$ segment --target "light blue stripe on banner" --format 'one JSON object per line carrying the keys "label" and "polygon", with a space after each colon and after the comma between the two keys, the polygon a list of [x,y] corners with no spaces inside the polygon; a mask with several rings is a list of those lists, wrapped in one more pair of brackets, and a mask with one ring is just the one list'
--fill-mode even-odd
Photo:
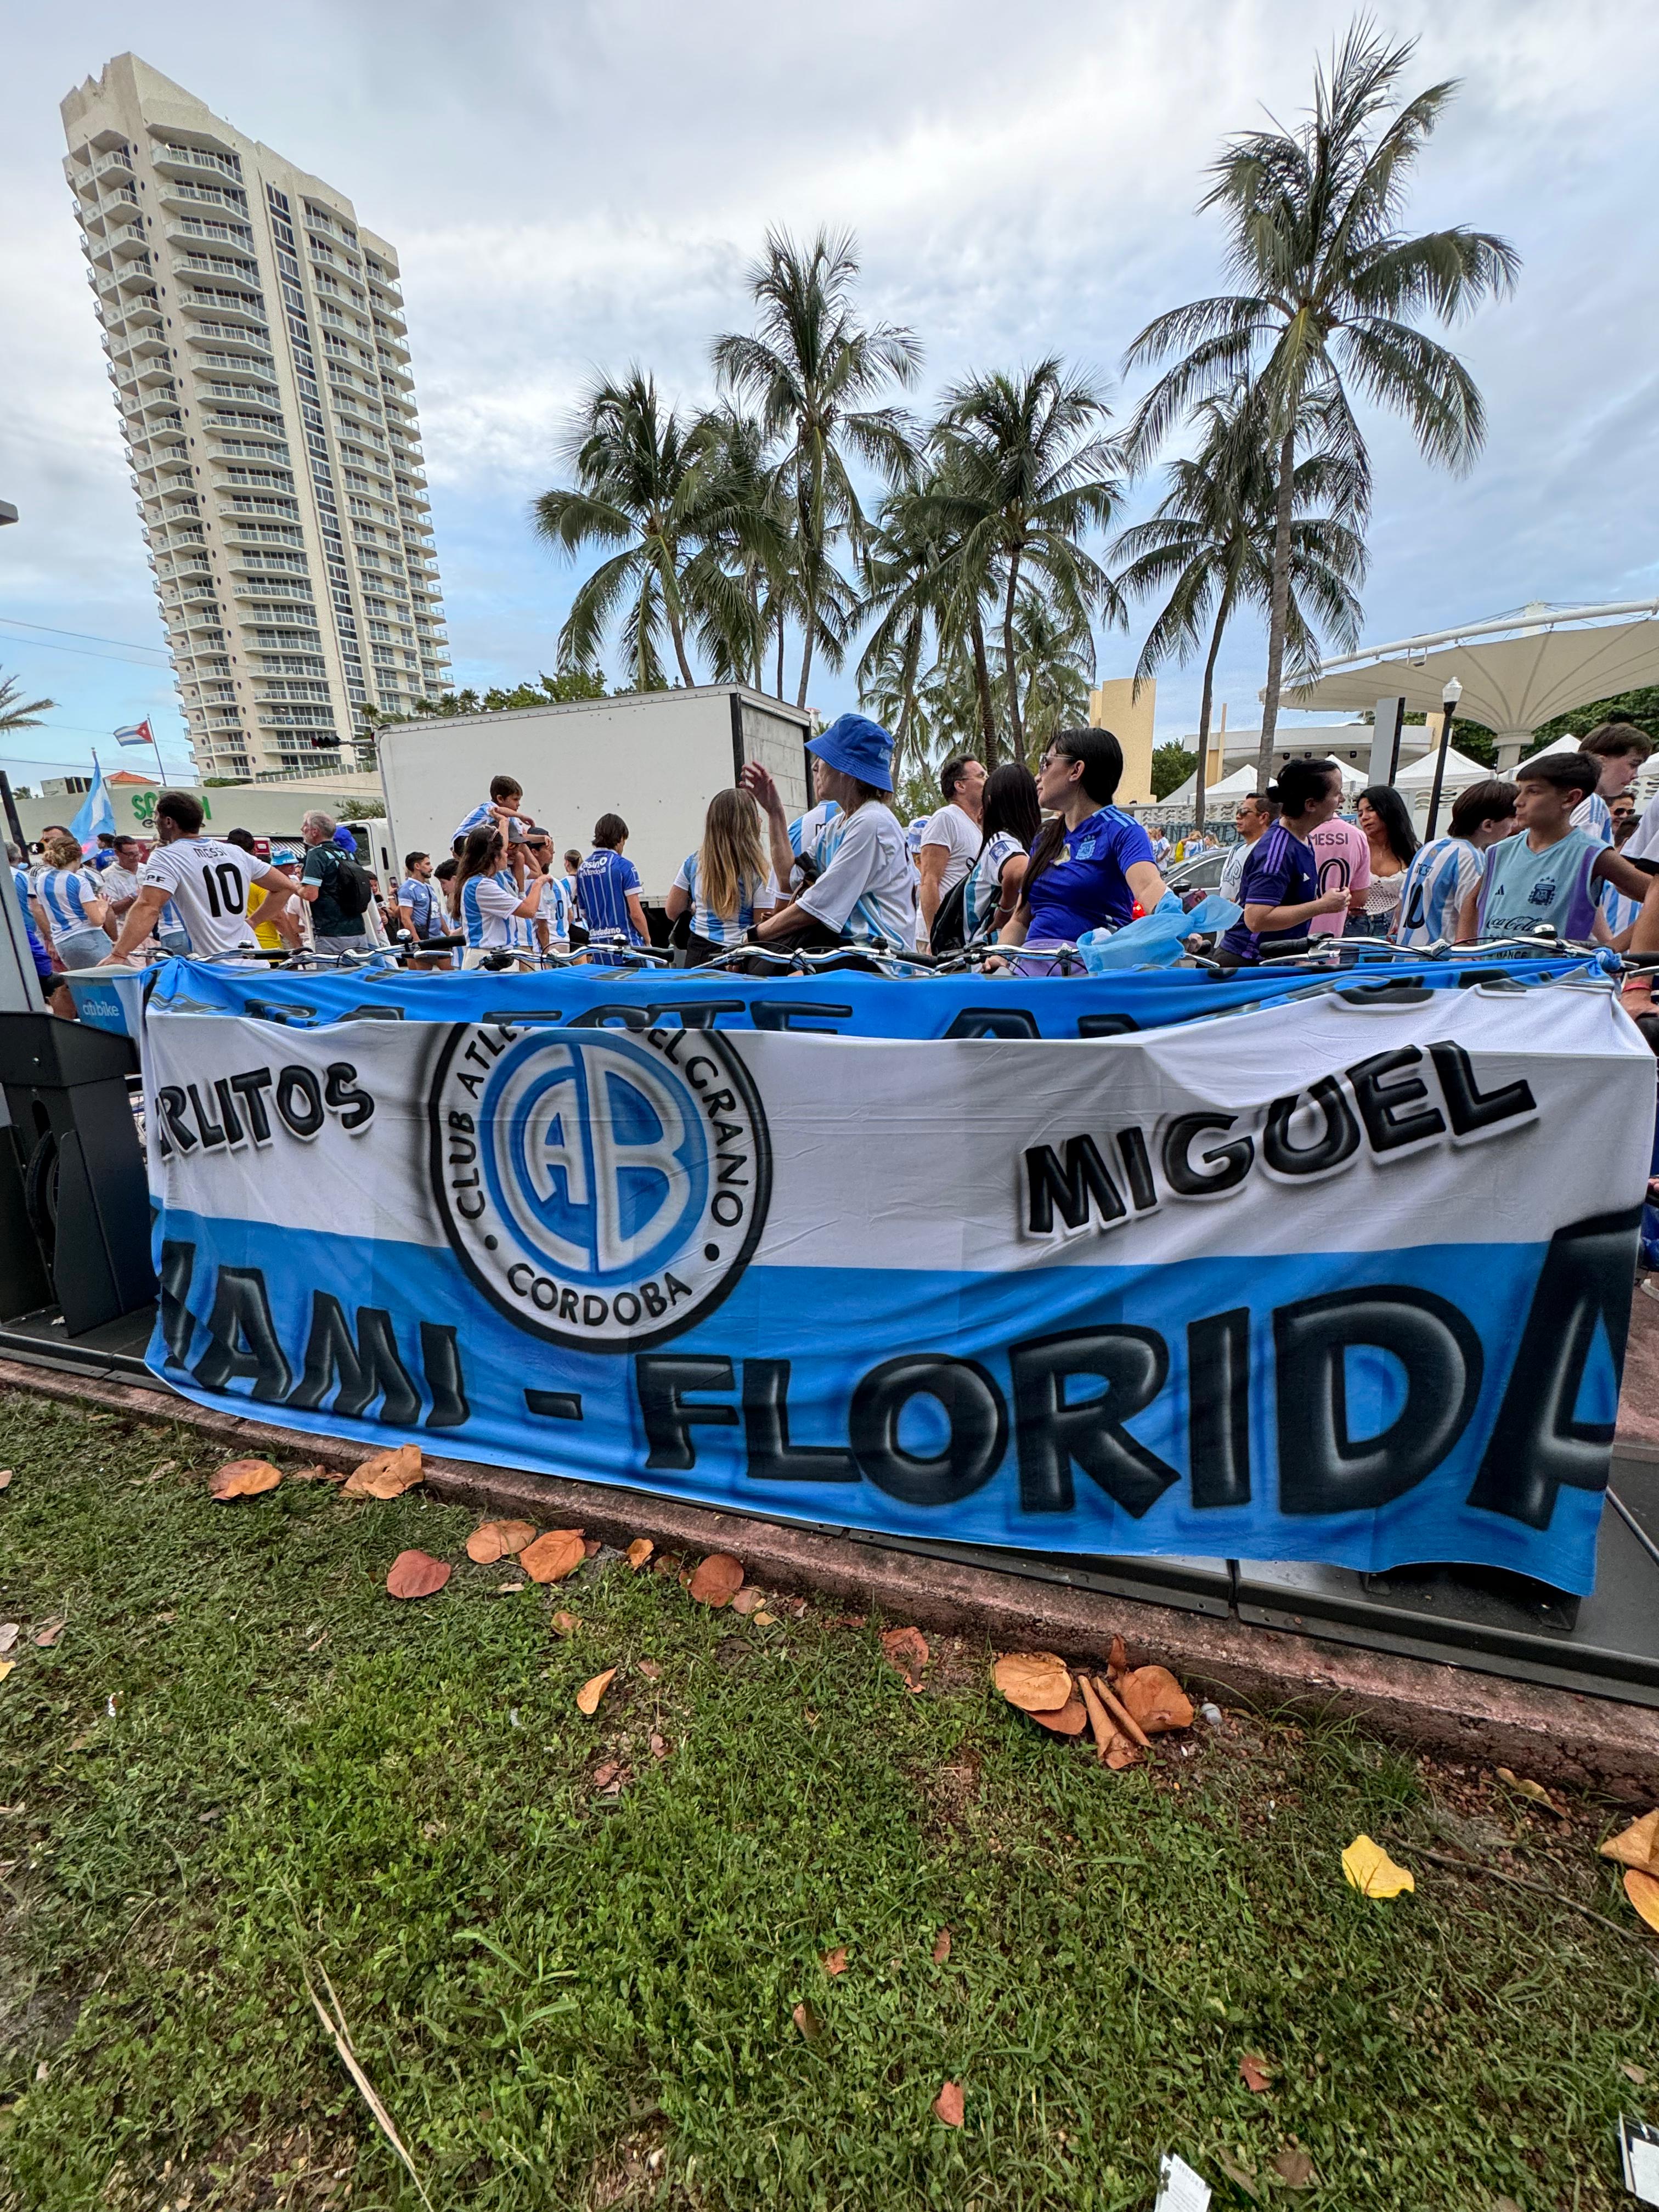
{"label": "light blue stripe on banner", "polygon": [[[1389,1251],[1186,1261],[1139,1267],[1050,1267],[1000,1275],[753,1267],[696,1327],[641,1355],[569,1351],[514,1326],[476,1291],[445,1250],[173,1212],[157,1224],[163,1313],[149,1356],[156,1372],[202,1402],[376,1448],[397,1442],[559,1476],[641,1486],[720,1506],[950,1540],[1106,1554],[1164,1553],[1324,1561],[1366,1571],[1435,1559],[1505,1567],[1581,1593],[1589,1590],[1617,1384],[1608,1329],[1595,1320],[1583,1251],[1620,1345],[1615,1304],[1628,1291],[1631,1239],[1617,1224],[1574,1245],[1439,1245]],[[1531,1314],[1534,1351],[1519,1357]]]}

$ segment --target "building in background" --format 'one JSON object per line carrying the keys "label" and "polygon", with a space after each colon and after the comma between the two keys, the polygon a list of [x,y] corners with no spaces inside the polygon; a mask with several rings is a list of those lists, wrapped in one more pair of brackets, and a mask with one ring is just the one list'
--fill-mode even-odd
{"label": "building in background", "polygon": [[447,644],[395,251],[359,224],[347,197],[238,131],[133,54],[122,54],[63,100],[69,178],[189,736],[204,778],[315,775],[356,766],[372,711],[402,713],[449,690]]}

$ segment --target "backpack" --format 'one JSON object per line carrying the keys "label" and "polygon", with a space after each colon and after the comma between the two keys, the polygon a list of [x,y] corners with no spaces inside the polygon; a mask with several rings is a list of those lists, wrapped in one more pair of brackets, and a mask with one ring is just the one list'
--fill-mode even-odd
{"label": "backpack", "polygon": [[965,897],[968,883],[973,872],[972,868],[945,895],[936,911],[927,940],[934,956],[962,949],[965,942]]}
{"label": "backpack", "polygon": [[373,901],[368,877],[359,859],[346,854],[342,848],[330,848],[336,866],[325,885],[342,915],[358,919],[367,914]]}

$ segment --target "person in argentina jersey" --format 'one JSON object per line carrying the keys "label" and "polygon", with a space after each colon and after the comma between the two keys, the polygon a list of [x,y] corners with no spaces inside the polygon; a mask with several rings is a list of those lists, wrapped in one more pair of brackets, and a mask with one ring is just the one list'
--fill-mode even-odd
{"label": "person in argentina jersey", "polygon": [[1308,924],[1319,915],[1341,913],[1348,907],[1349,893],[1344,887],[1319,891],[1318,860],[1310,840],[1310,831],[1334,817],[1342,800],[1340,769],[1333,759],[1310,760],[1297,757],[1286,761],[1269,793],[1280,807],[1279,819],[1256,842],[1244,865],[1238,897],[1244,912],[1221,940],[1221,951],[1244,963],[1261,960],[1264,947],[1308,939]]}
{"label": "person in argentina jersey", "polygon": [[744,942],[758,917],[771,913],[778,895],[763,840],[763,818],[751,793],[736,787],[718,791],[707,809],[703,840],[697,852],[687,857],[666,896],[665,911],[672,923],[688,915],[690,920],[686,965],[701,965],[719,951]]}
{"label": "person in argentina jersey", "polygon": [[1070,945],[1095,927],[1118,927],[1133,919],[1136,904],[1149,914],[1166,895],[1167,886],[1154,860],[1147,832],[1133,817],[1112,804],[1124,770],[1121,747],[1115,734],[1103,729],[1074,728],[1058,732],[1042,759],[1036,788],[1040,805],[1054,815],[1035,841],[1024,873],[1020,902],[999,934],[999,945],[1029,948],[1020,969],[1026,974],[1048,973],[1054,963],[1042,958],[1041,948]]}
{"label": "person in argentina jersey", "polygon": [[109,952],[111,939],[104,926],[108,909],[92,871],[83,862],[80,844],[72,836],[57,836],[45,846],[43,865],[36,884],[36,897],[49,925],[51,944],[66,971],[97,965]]}
{"label": "person in argentina jersey", "polygon": [[527,936],[520,927],[535,918],[547,878],[533,872],[523,896],[511,871],[505,864],[506,840],[501,830],[484,824],[469,832],[449,891],[450,911],[459,922],[466,939],[462,966],[470,969],[482,966],[487,956],[504,952],[529,956]]}
{"label": "person in argentina jersey", "polygon": [[640,896],[641,883],[637,870],[623,854],[629,830],[626,823],[617,813],[605,813],[594,823],[594,848],[581,864],[578,878],[578,897],[581,917],[592,940],[622,941],[632,945],[645,945],[650,935]]}
{"label": "person in argentina jersey", "polygon": [[811,767],[814,805],[787,824],[789,846],[794,857],[810,856],[825,825],[837,817],[841,811],[836,800],[827,795],[824,764],[814,757]]}
{"label": "person in argentina jersey", "polygon": [[[842,811],[816,842],[821,872],[816,879],[756,925],[756,939],[780,950],[878,944],[907,952],[914,948],[916,926],[916,876],[902,828],[890,810],[892,737],[880,726],[863,715],[848,713],[808,744],[808,750],[823,765],[825,789]],[[743,769],[743,783],[766,812],[775,874],[783,882],[793,860],[781,797],[764,765],[751,761]]]}
{"label": "person in argentina jersey", "polygon": [[1023,763],[1005,763],[992,771],[981,792],[983,843],[965,884],[963,896],[963,942],[969,944],[991,936],[1011,918],[1019,902],[1030,849],[1042,829],[1042,815],[1036,780]]}
{"label": "person in argentina jersey", "polygon": [[1588,796],[1574,811],[1571,823],[1607,845],[1613,842],[1611,808],[1613,800],[1630,790],[1653,750],[1652,739],[1633,724],[1622,720],[1608,720],[1597,725],[1583,740],[1579,750],[1598,763],[1600,772],[1596,791]]}
{"label": "person in argentina jersey", "polygon": [[1530,933],[1547,924],[1562,940],[1608,944],[1612,936],[1601,910],[1604,884],[1644,902],[1655,879],[1586,830],[1572,826],[1572,812],[1596,789],[1601,763],[1582,753],[1545,753],[1522,765],[1516,773],[1516,816],[1522,833],[1492,846],[1485,857],[1482,882],[1464,901],[1460,919],[1460,941]]}
{"label": "person in argentina jersey", "polygon": [[1484,855],[1492,846],[1516,833],[1516,786],[1494,777],[1470,785],[1460,794],[1451,811],[1449,834],[1422,847],[1413,859],[1401,894],[1394,934],[1396,944],[1411,948],[1456,942],[1462,902],[1482,882]]}
{"label": "person in argentina jersey", "polygon": [[[1602,914],[1611,934],[1614,950],[1628,950],[1631,933],[1641,904],[1609,886],[1603,894]],[[1614,849],[1623,856],[1636,829],[1637,816],[1633,795],[1626,793],[1615,796],[1608,804]]]}
{"label": "person in argentina jersey", "polygon": [[11,867],[13,884],[26,931],[31,957],[46,1000],[52,1012],[74,1018],[73,1003],[66,987],[56,979],[50,956],[36,921],[40,909],[34,899],[22,850],[15,843],[7,842],[8,860]]}

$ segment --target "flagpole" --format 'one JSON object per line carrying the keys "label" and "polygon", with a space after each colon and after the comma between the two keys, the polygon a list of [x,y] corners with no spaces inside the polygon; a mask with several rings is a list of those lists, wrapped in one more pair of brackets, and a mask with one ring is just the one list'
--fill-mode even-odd
{"label": "flagpole", "polygon": [[[150,734],[150,741],[155,757],[157,771],[158,787],[165,787],[165,776],[158,742],[152,731]],[[146,718],[146,726],[148,727],[148,718]]]}

